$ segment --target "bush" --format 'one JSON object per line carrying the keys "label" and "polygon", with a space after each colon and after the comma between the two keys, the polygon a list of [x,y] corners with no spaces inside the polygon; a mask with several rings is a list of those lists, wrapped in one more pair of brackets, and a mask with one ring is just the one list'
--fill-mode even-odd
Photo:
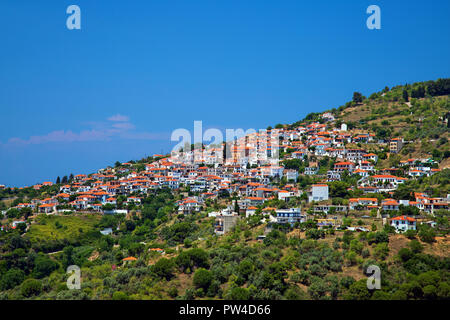
{"label": "bush", "polygon": [[35,266],[33,270],[33,276],[36,278],[40,279],[50,275],[52,272],[59,268],[59,264],[51,259],[44,255],[40,255],[36,258],[35,262]]}
{"label": "bush", "polygon": [[176,287],[170,287],[168,291],[168,295],[173,298],[177,297],[178,295],[178,291]]}
{"label": "bush", "polygon": [[328,287],[325,281],[321,278],[317,277],[313,277],[311,281],[311,285],[308,288],[308,293],[313,300],[317,300],[321,299],[325,296],[328,289]]}
{"label": "bush", "polygon": [[193,280],[194,285],[198,288],[202,288],[206,291],[209,287],[213,279],[212,273],[204,268],[197,269],[194,275]]}
{"label": "bush", "polygon": [[409,246],[412,252],[415,253],[419,253],[423,251],[423,246],[420,242],[416,240],[412,240],[409,244]]}
{"label": "bush", "polygon": [[204,250],[199,248],[195,248],[183,251],[179,254],[175,260],[175,263],[183,270],[191,269],[194,267],[205,268],[209,268],[209,257],[208,253]]}
{"label": "bush", "polygon": [[127,294],[121,291],[118,291],[114,292],[112,296],[112,300],[129,300],[129,298]]}
{"label": "bush", "polygon": [[250,298],[250,294],[248,289],[239,287],[233,287],[229,292],[229,299],[234,300],[247,300]]}
{"label": "bush", "polygon": [[305,292],[297,286],[290,287],[292,288],[287,289],[284,295],[284,297],[288,300],[306,300],[307,298],[307,296]]}
{"label": "bush", "polygon": [[428,285],[423,288],[424,299],[435,299],[437,294],[437,290],[435,286],[433,285]]}
{"label": "bush", "polygon": [[168,280],[173,276],[173,271],[174,265],[173,261],[165,258],[161,258],[151,267],[152,271],[158,276],[162,278],[164,278]]}
{"label": "bush", "polygon": [[348,251],[345,257],[346,257],[347,261],[348,261],[349,265],[354,265],[356,262],[357,254],[353,251]]}
{"label": "bush", "polygon": [[387,243],[378,243],[374,249],[374,256],[380,260],[384,260],[388,255],[389,251],[389,247],[388,247]]}
{"label": "bush", "polygon": [[401,248],[398,253],[399,258],[404,262],[405,262],[412,258],[413,257],[413,253],[407,248]]}
{"label": "bush", "polygon": [[371,298],[371,294],[368,289],[367,287],[366,280],[362,279],[350,285],[348,292],[344,297],[347,300],[367,300]]}
{"label": "bush", "polygon": [[25,275],[23,271],[19,269],[9,269],[0,279],[0,289],[2,290],[6,290],[11,289],[18,285],[22,283],[25,277]]}
{"label": "bush", "polygon": [[417,232],[414,230],[407,230],[404,234],[404,236],[408,238],[409,239],[415,239]]}
{"label": "bush", "polygon": [[419,236],[422,241],[427,243],[431,243],[435,241],[435,231],[430,227],[428,228],[424,228],[420,231],[419,232]]}
{"label": "bush", "polygon": [[26,297],[29,297],[34,295],[38,295],[41,293],[42,289],[42,285],[41,281],[34,279],[27,279],[22,283],[21,290],[21,294]]}
{"label": "bush", "polygon": [[376,243],[389,242],[389,237],[387,233],[383,231],[380,231],[375,233],[375,241]]}

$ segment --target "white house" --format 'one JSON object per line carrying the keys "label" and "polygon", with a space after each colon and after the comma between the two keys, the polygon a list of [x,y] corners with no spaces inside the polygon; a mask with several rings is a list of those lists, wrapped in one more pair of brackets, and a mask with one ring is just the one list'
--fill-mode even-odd
{"label": "white house", "polygon": [[368,208],[373,208],[377,206],[378,204],[378,199],[376,198],[351,198],[353,199],[349,199],[349,209],[352,210],[356,210],[358,206],[359,207]]}
{"label": "white house", "polygon": [[298,178],[298,171],[296,170],[285,170],[285,172],[284,173],[287,180],[287,181],[291,181],[292,180],[296,182]]}
{"label": "white house", "polygon": [[302,215],[301,212],[300,208],[292,208],[290,209],[282,209],[276,210],[276,217],[277,223],[284,224],[288,223],[292,225],[297,222],[305,222],[306,220],[306,215]]}
{"label": "white house", "polygon": [[317,167],[306,167],[304,172],[305,175],[316,175],[318,172],[319,168]]}
{"label": "white house", "polygon": [[408,230],[416,230],[416,219],[406,216],[397,216],[399,217],[392,218],[390,222],[391,226],[395,227],[397,233],[398,232],[404,232]]}
{"label": "white house", "polygon": [[309,196],[309,202],[315,201],[319,201],[328,200],[329,198],[329,189],[327,184],[316,184],[312,186],[311,192]]}

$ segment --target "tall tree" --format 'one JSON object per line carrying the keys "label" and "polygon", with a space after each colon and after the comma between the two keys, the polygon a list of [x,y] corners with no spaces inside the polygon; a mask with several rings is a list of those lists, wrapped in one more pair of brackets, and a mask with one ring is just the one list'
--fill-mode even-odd
{"label": "tall tree", "polygon": [[408,91],[404,89],[402,94],[403,98],[405,101],[406,102],[410,101],[409,100]]}
{"label": "tall tree", "polygon": [[362,102],[364,97],[363,96],[360,92],[354,92],[353,95],[353,101],[356,103],[360,103]]}

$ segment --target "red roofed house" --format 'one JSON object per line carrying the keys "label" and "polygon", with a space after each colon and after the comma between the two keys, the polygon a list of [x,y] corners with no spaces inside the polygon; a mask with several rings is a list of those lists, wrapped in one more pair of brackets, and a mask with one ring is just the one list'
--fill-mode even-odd
{"label": "red roofed house", "polygon": [[408,230],[416,230],[416,219],[406,216],[397,216],[399,217],[392,218],[390,222],[390,225],[396,228],[396,232],[404,232]]}
{"label": "red roofed house", "polygon": [[382,210],[388,211],[389,210],[399,210],[399,202],[398,202],[394,199],[385,199],[384,201],[383,199],[381,206],[382,204]]}
{"label": "red roofed house", "polygon": [[366,208],[372,208],[376,207],[378,203],[378,199],[376,198],[352,198],[354,199],[349,199],[349,209],[352,210],[356,210],[356,209],[358,206]]}
{"label": "red roofed house", "polygon": [[334,167],[334,171],[338,172],[342,172],[346,170],[350,172],[350,173],[354,170],[355,166],[355,164],[351,162],[337,162],[339,163],[335,163]]}
{"label": "red roofed house", "polygon": [[47,203],[49,204],[43,204],[39,206],[39,212],[47,214],[52,213],[55,211],[56,211],[56,205],[51,203]]}

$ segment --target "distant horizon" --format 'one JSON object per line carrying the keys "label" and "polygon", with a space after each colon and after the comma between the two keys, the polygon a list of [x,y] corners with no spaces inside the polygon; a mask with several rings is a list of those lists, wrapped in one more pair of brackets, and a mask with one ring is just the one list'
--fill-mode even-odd
{"label": "distant horizon", "polygon": [[[256,3],[246,0],[232,0],[224,2],[174,0],[169,3],[149,1],[130,4],[104,1],[50,1],[43,3],[26,0],[18,2],[0,2],[0,27],[3,31],[0,58],[0,106],[2,113],[0,132],[0,184],[12,187],[29,186],[74,173],[90,173],[118,161],[123,162],[171,150],[170,132],[178,128],[192,130],[194,120],[202,120],[205,127],[222,129],[227,128],[260,129],[280,123],[292,123],[304,118],[308,113],[328,110],[350,101],[355,90],[367,96],[386,87],[450,77],[450,43],[441,37],[450,27],[450,2],[442,0],[425,3],[416,0],[376,1],[381,10],[381,30],[371,30],[366,27],[367,7],[373,3],[365,1],[303,3],[293,0]],[[68,30],[66,8],[73,3],[81,7],[81,30]]]}

